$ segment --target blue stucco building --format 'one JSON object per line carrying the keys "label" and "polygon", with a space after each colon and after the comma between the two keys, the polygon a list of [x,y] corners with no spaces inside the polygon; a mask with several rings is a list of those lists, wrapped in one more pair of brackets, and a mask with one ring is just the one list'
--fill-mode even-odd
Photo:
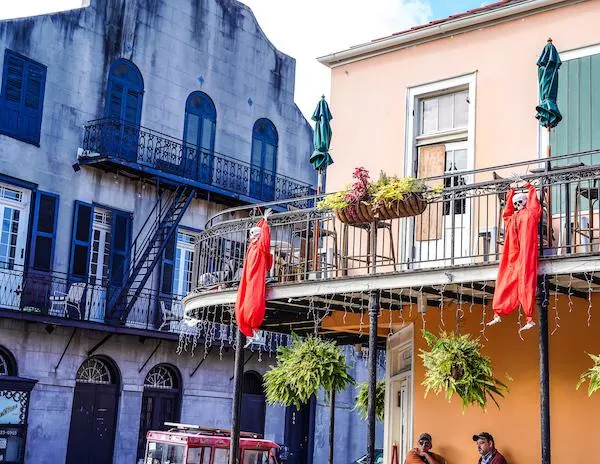
{"label": "blue stucco building", "polygon": [[[312,146],[312,129],[294,102],[295,61],[271,45],[248,7],[233,0],[92,0],[79,9],[30,18],[0,21],[0,218],[0,455],[6,462],[67,463],[135,463],[142,456],[144,432],[169,420],[228,428],[231,415],[233,355],[224,342],[214,349],[177,352],[182,296],[193,288],[194,237],[211,215],[227,207],[302,196],[312,193],[317,179],[308,161]],[[273,360],[267,354],[249,356],[244,383],[246,404],[259,404],[257,417],[247,418],[245,423],[295,451],[289,463],[323,463],[327,454],[328,405],[318,398],[302,412],[264,405],[260,378]],[[365,452],[366,427],[352,410],[354,390],[338,395],[336,462],[350,462]],[[358,379],[365,376],[364,365],[351,368]]]}

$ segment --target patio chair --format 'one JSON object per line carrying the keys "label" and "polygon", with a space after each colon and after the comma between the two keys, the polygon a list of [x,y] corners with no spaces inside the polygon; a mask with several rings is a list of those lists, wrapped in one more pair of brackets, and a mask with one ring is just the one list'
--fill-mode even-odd
{"label": "patio chair", "polygon": [[72,312],[77,313],[78,319],[82,319],[80,310],[80,306],[87,284],[82,282],[80,282],[71,284],[67,293],[56,291],[49,298],[51,305],[48,314],[53,316],[70,318]]}
{"label": "patio chair", "polygon": [[175,329],[174,324],[181,322],[183,318],[179,311],[178,311],[173,307],[179,303],[173,301],[173,305],[171,310],[167,309],[164,301],[162,299],[160,302],[160,307],[163,321],[158,330],[162,330],[164,326],[169,325],[169,330],[172,331]]}

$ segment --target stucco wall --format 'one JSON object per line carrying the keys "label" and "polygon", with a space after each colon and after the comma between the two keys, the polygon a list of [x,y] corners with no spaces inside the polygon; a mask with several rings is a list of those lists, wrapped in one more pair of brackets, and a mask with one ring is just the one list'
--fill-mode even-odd
{"label": "stucco wall", "polygon": [[560,52],[599,43],[594,27],[600,20],[600,1],[586,1],[559,9],[486,27],[417,45],[411,45],[399,50],[332,69],[332,92],[331,101],[333,138],[332,149],[337,155],[335,164],[328,169],[328,191],[335,191],[351,181],[352,169],[357,166],[365,166],[375,178],[383,168],[388,174],[414,175],[405,171],[406,147],[406,115],[408,88],[472,73],[476,73],[475,167],[479,168],[536,158],[538,154],[538,123],[534,116],[537,102],[537,59],[549,36]]}

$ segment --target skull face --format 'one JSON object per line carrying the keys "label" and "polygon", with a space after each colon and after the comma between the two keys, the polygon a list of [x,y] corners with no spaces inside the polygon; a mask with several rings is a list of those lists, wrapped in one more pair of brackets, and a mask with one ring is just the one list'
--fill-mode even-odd
{"label": "skull face", "polygon": [[519,211],[525,207],[527,203],[527,197],[524,193],[519,193],[515,195],[514,196],[512,200],[515,210]]}
{"label": "skull face", "polygon": [[260,238],[261,234],[261,228],[259,227],[252,227],[249,232],[250,237],[250,241],[252,242],[256,241]]}

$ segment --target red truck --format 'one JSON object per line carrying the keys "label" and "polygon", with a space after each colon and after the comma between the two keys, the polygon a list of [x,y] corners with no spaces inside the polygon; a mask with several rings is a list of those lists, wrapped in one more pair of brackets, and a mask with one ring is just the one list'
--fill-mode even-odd
{"label": "red truck", "polygon": [[[144,464],[229,464],[230,434],[229,430],[210,428],[194,425],[166,422],[164,426],[169,427],[168,431],[148,431]],[[241,464],[277,464],[276,451],[279,447],[274,441],[266,440],[257,434],[241,431],[240,440]]]}

